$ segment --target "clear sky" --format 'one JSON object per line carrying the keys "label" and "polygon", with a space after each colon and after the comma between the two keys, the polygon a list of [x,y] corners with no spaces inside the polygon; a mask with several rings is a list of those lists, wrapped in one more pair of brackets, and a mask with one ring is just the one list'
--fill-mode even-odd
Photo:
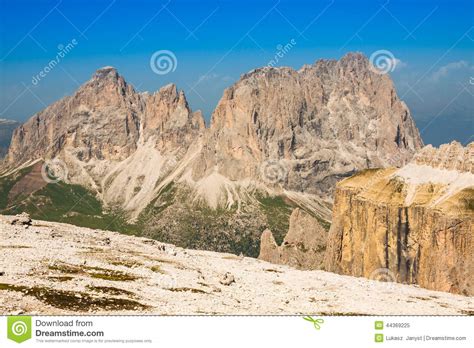
{"label": "clear sky", "polygon": [[[409,106],[426,143],[438,144],[456,139],[463,143],[474,141],[474,0],[317,0],[211,1],[173,0],[169,1],[129,0],[0,0],[0,117],[23,121],[59,98],[73,93],[78,86],[88,80],[95,70],[103,66],[114,66],[138,91],[154,91],[171,82],[183,89],[193,110],[201,109],[208,120],[224,89],[247,71],[269,64],[283,46],[293,43],[275,65],[298,68],[322,58],[339,58],[349,51],[359,51],[369,56],[379,50],[387,50],[395,57],[396,67],[391,73],[399,94]],[[155,74],[150,65],[151,55],[160,50],[172,51],[177,61],[168,74]],[[54,59],[57,63],[45,73],[45,67]],[[42,71],[44,75],[34,80]]]}

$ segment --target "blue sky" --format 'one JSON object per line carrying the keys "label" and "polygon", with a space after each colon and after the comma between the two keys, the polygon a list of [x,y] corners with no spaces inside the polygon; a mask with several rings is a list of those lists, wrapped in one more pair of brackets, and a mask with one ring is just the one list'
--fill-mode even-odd
{"label": "blue sky", "polygon": [[[240,75],[254,68],[267,65],[283,45],[296,42],[277,64],[297,68],[321,58],[339,58],[349,51],[360,51],[369,56],[377,50],[389,50],[396,59],[397,64],[391,74],[399,94],[411,109],[426,143],[440,144],[455,139],[465,143],[474,139],[474,2],[466,0],[390,0],[354,1],[342,0],[302,1],[297,0],[265,1],[208,1],[87,0],[0,0],[0,117],[23,121],[55,100],[72,93],[101,66],[114,65],[124,77],[140,91],[154,91],[172,81],[184,90],[193,110],[201,109],[208,119],[226,87],[238,79]],[[159,50],[170,50],[178,60],[174,70],[164,75],[155,74],[150,67],[150,57]],[[31,82],[68,43],[71,48],[40,81]]]}

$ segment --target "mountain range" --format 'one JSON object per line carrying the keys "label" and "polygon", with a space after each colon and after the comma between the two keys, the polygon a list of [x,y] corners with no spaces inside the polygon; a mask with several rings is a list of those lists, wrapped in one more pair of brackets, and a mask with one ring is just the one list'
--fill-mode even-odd
{"label": "mountain range", "polygon": [[240,254],[305,270],[325,270],[346,275],[393,281],[471,296],[474,292],[472,238],[474,231],[474,142],[465,147],[456,142],[438,147],[424,146],[407,106],[398,97],[390,77],[375,69],[366,57],[358,53],[350,53],[338,60],[321,60],[298,69],[265,67],[248,72],[224,92],[207,126],[200,111],[192,111],[183,92],[171,83],[154,93],[139,93],[112,67],[101,68],[72,95],[59,100],[33,116],[14,130],[8,152],[0,167],[0,213],[10,215],[27,212],[35,219],[70,223],[78,226],[115,231],[150,238],[182,247]]}
{"label": "mountain range", "polygon": [[[178,91],[175,85],[166,85],[153,94],[137,92],[112,66],[100,69],[71,96],[65,97],[36,114],[15,130],[8,153],[3,163],[0,187],[3,196],[0,207],[4,213],[30,212],[35,218],[68,222],[89,227],[105,228],[143,235],[187,247],[258,255],[260,234],[267,228],[271,229],[277,242],[281,243],[288,230],[291,211],[296,207],[311,215],[327,230],[330,222],[335,183],[363,169],[404,165],[423,146],[419,133],[407,107],[398,97],[390,77],[375,70],[366,57],[358,53],[350,53],[339,60],[321,60],[300,69],[263,67],[242,75],[239,81],[225,90],[207,128],[201,113],[190,109],[183,91]],[[40,178],[46,172],[62,179],[52,184]]]}

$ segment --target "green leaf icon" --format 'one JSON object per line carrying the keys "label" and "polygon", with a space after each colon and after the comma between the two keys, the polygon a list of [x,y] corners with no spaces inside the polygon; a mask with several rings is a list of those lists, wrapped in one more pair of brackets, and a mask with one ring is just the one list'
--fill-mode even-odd
{"label": "green leaf icon", "polygon": [[30,316],[9,316],[7,319],[7,338],[18,343],[21,343],[31,338],[32,336],[32,321]]}

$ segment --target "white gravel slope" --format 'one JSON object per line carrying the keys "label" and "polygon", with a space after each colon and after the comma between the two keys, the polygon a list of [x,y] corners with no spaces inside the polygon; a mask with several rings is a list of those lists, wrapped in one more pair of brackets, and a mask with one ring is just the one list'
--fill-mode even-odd
{"label": "white gravel slope", "polygon": [[[221,253],[184,249],[143,238],[128,236],[112,232],[95,230],[57,223],[34,221],[32,226],[12,226],[0,217],[0,315],[24,313],[33,314],[85,314],[89,313],[114,314],[244,314],[256,315],[323,314],[329,315],[374,314],[379,315],[408,314],[429,315],[472,314],[474,310],[473,298],[428,290],[400,284],[379,282],[320,271],[302,271],[250,258]],[[221,283],[226,272],[230,272],[226,280],[236,278],[229,286]]]}

